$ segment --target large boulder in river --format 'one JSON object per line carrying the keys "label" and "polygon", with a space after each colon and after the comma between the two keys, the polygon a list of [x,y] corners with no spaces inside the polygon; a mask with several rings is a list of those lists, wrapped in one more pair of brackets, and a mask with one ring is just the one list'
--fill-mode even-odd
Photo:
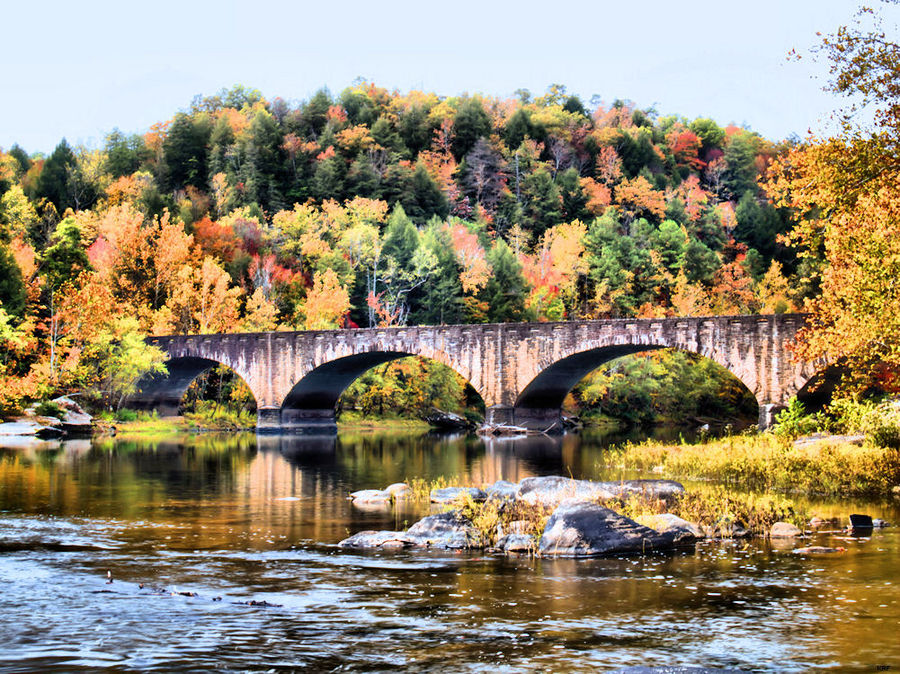
{"label": "large boulder in river", "polygon": [[549,476],[545,477],[531,477],[523,479],[519,484],[515,498],[532,505],[554,506],[568,499],[595,500],[602,500],[613,498],[614,494],[604,488],[601,483],[584,480],[578,480],[557,476]]}
{"label": "large boulder in river", "polygon": [[62,413],[60,417],[62,428],[68,435],[89,435],[92,431],[92,416],[85,411],[77,402],[66,396],[62,396],[50,401],[59,407]]}
{"label": "large boulder in river", "polygon": [[430,499],[431,503],[448,504],[453,503],[469,495],[474,501],[479,502],[486,500],[487,496],[486,492],[481,489],[472,487],[446,487],[448,488],[434,489],[430,493]]}
{"label": "large boulder in river", "polygon": [[671,549],[675,544],[675,536],[671,533],[663,534],[590,501],[573,500],[562,504],[554,511],[547,522],[539,544],[540,554],[544,556],[584,557],[623,554],[639,554]]}
{"label": "large boulder in river", "polygon": [[450,549],[460,549],[479,548],[483,547],[482,537],[470,521],[460,515],[458,511],[453,510],[429,516],[419,521],[409,528],[405,535],[414,545]]}

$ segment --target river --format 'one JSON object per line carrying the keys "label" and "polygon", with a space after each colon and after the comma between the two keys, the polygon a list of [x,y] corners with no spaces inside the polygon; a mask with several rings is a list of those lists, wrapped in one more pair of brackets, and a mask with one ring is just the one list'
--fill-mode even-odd
{"label": "river", "polygon": [[[900,669],[900,532],[892,527],[861,539],[836,541],[826,534],[811,542],[846,546],[844,554],[814,557],[791,554],[792,543],[706,542],[675,555],[587,560],[557,560],[427,551],[367,552],[338,550],[334,544],[357,530],[407,527],[428,509],[360,510],[347,501],[348,492],[412,478],[463,475],[478,483],[548,474],[607,479],[626,477],[598,469],[605,442],[592,436],[495,441],[398,433],[342,433],[336,438],[205,434],[133,441],[106,439],[50,443],[38,448],[0,448],[0,672],[66,671],[489,671],[493,672],[608,671],[629,667],[675,665],[760,671],[804,672],[813,669],[870,672],[881,668]],[[811,503],[819,514],[843,517],[856,511],[900,523],[898,503],[820,500]]]}

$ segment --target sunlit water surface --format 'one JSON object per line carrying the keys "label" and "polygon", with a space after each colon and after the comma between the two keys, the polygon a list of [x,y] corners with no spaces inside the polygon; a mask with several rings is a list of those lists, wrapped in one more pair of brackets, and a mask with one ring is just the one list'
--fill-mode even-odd
{"label": "sunlit water surface", "polygon": [[[842,545],[845,554],[809,558],[790,553],[791,543],[773,546],[765,542],[710,543],[670,556],[590,560],[553,560],[420,551],[366,553],[336,549],[336,542],[359,530],[407,527],[428,509],[358,510],[345,498],[351,490],[382,487],[403,479],[461,475],[477,483],[547,474],[610,478],[627,477],[599,470],[603,441],[576,436],[485,443],[477,439],[388,434],[344,434],[336,438],[258,437],[250,435],[171,437],[154,441],[80,441],[34,449],[0,449],[0,672],[109,670],[206,671],[609,671],[631,666],[677,665],[762,671],[875,671],[880,667],[900,668],[900,534],[892,528],[863,539],[838,541],[827,535],[805,543]],[[831,501],[812,504],[824,516],[864,512],[896,522],[900,516],[896,503]]]}

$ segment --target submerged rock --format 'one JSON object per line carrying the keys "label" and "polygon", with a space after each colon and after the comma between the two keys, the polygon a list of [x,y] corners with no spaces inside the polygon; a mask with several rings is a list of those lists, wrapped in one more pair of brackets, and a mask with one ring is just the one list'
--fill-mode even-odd
{"label": "submerged rock", "polygon": [[33,421],[19,421],[15,422],[0,423],[0,436],[35,436],[45,426]]}
{"label": "submerged rock", "polygon": [[579,499],[583,500],[594,499],[603,500],[613,498],[614,494],[603,487],[602,483],[585,480],[578,480],[557,476],[549,476],[545,477],[532,477],[523,479],[519,484],[515,499],[534,505],[554,506],[568,499]]}
{"label": "submerged rock", "polygon": [[793,524],[785,522],[775,522],[772,526],[768,535],[772,538],[792,538],[802,536],[803,532]]}
{"label": "submerged rock", "polygon": [[407,538],[403,532],[387,531],[362,531],[339,542],[337,546],[347,548],[399,548],[412,546],[413,542]]}
{"label": "submerged rock", "polygon": [[636,521],[640,524],[650,528],[662,534],[671,534],[673,538],[673,543],[677,545],[684,543],[686,544],[705,537],[703,530],[697,525],[670,513],[638,517]]}
{"label": "submerged rock", "polygon": [[539,544],[539,552],[545,556],[583,557],[619,554],[639,554],[671,549],[675,544],[676,536],[672,533],[663,534],[590,501],[579,500],[560,504],[548,520]]}
{"label": "submerged rock", "polygon": [[482,537],[469,520],[461,517],[458,511],[454,510],[433,515],[424,518],[409,528],[405,535],[414,545],[450,549],[467,549],[483,547]]}
{"label": "submerged rock", "polygon": [[836,548],[820,546],[810,546],[793,549],[793,553],[798,554],[826,554],[844,552],[846,549],[842,547],[836,547]]}
{"label": "submerged rock", "polygon": [[377,504],[390,503],[391,499],[391,495],[389,492],[382,490],[368,489],[354,492],[350,494],[354,504]]}
{"label": "submerged rock", "polygon": [[432,503],[441,503],[443,504],[452,503],[468,495],[476,502],[487,500],[487,493],[481,489],[470,487],[447,487],[449,488],[435,489],[430,492],[430,499]]}

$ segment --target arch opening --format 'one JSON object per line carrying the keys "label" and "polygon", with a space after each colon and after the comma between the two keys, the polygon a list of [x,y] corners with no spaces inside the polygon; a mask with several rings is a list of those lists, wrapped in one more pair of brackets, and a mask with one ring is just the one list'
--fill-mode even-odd
{"label": "arch opening", "polygon": [[750,425],[759,419],[759,406],[755,397],[743,381],[714,360],[693,352],[653,345],[617,345],[580,352],[561,359],[541,371],[522,391],[517,399],[513,413],[517,425],[545,429],[558,420],[561,429],[563,412],[585,418],[611,418],[626,426],[641,425],[663,420],[673,423]]}
{"label": "arch opening", "polygon": [[257,404],[253,392],[240,375],[226,365],[215,360],[198,357],[178,357],[166,361],[167,374],[157,374],[146,377],[139,382],[138,391],[127,400],[125,406],[130,409],[156,411],[161,416],[177,416],[187,412],[196,414],[206,421],[213,422],[229,418],[233,421],[240,421],[242,426],[254,426]]}
{"label": "arch opening", "polygon": [[484,405],[481,397],[463,376],[453,368],[438,361],[406,352],[373,351],[336,359],[320,365],[296,383],[284,400],[281,409],[281,427],[288,429],[335,427],[338,418],[370,417],[381,418],[423,418],[433,405],[447,412],[476,413],[479,407],[483,416]]}

